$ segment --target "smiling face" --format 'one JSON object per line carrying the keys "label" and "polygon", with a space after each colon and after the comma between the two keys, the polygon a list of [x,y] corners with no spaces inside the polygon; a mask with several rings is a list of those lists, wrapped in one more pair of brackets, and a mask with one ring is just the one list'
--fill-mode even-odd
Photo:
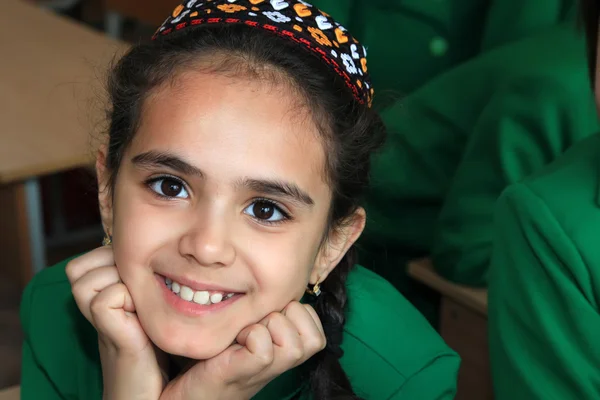
{"label": "smiling face", "polygon": [[[213,73],[187,72],[174,81],[157,89],[144,104],[140,127],[123,157],[111,197],[105,190],[100,196],[105,224],[112,234],[115,258],[122,280],[130,290],[141,323],[151,340],[165,352],[197,359],[211,358],[227,348],[243,328],[259,321],[271,312],[281,310],[292,300],[301,298],[308,282],[325,277],[360,233],[362,224],[341,243],[329,240],[323,245],[331,199],[331,190],[324,177],[325,151],[321,136],[306,108],[299,105],[292,89],[285,84],[267,87],[262,83],[228,77]],[[102,154],[97,162],[101,186],[108,180]]]}

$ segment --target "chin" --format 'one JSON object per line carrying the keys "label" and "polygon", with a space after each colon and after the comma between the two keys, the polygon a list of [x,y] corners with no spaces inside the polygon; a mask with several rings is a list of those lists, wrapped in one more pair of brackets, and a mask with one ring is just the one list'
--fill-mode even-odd
{"label": "chin", "polygon": [[206,360],[214,357],[226,350],[235,340],[237,333],[219,332],[205,329],[201,327],[194,328],[190,327],[186,329],[178,329],[174,332],[175,329],[165,329],[164,326],[157,326],[155,330],[151,328],[146,331],[151,341],[160,349],[168,354],[174,355],[197,360]]}

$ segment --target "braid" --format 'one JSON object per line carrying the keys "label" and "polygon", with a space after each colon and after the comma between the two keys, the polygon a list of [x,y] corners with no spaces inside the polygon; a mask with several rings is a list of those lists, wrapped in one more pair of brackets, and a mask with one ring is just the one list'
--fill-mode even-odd
{"label": "braid", "polygon": [[312,357],[307,363],[308,374],[313,400],[361,400],[355,395],[350,382],[339,361],[344,353],[340,346],[343,338],[343,330],[345,322],[345,309],[347,304],[346,281],[348,274],[354,265],[356,257],[354,248],[351,248],[325,281],[321,284],[322,292],[313,305],[322,323],[327,340],[326,348]]}

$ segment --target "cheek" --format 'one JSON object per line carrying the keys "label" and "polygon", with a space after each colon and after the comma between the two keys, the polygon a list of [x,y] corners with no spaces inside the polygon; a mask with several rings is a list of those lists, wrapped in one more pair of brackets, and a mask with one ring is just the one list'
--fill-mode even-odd
{"label": "cheek", "polygon": [[261,301],[272,304],[276,310],[286,306],[291,300],[299,300],[303,295],[319,251],[322,231],[314,229],[292,229],[284,234],[278,235],[266,235],[257,237],[245,250],[242,256],[249,260],[247,264],[251,266],[252,272],[257,285],[257,289],[263,294]]}
{"label": "cheek", "polygon": [[171,238],[178,233],[172,228],[177,226],[177,215],[166,211],[140,200],[140,189],[131,184],[129,185],[116,186],[114,204],[113,248],[116,262],[123,280],[128,284],[133,282],[128,278],[139,270],[149,266],[152,255],[167,243],[172,243]]}

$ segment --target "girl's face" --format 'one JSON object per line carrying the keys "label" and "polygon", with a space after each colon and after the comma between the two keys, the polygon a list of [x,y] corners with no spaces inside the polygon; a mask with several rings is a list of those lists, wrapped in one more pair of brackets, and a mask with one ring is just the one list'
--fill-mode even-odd
{"label": "girl's face", "polygon": [[[145,103],[139,129],[125,153],[117,177],[112,200],[104,190],[100,196],[104,222],[113,235],[114,256],[122,279],[130,291],[141,323],[151,340],[165,352],[197,359],[211,358],[228,347],[242,329],[285,307],[291,301],[301,299],[309,281],[314,283],[319,275],[322,281],[360,233],[363,224],[356,225],[356,234],[344,235],[343,239],[323,242],[332,192],[324,178],[324,148],[316,126],[303,107],[298,106],[292,88],[198,72],[187,72],[174,81],[157,89]],[[101,151],[98,166],[101,186],[107,176]]]}

